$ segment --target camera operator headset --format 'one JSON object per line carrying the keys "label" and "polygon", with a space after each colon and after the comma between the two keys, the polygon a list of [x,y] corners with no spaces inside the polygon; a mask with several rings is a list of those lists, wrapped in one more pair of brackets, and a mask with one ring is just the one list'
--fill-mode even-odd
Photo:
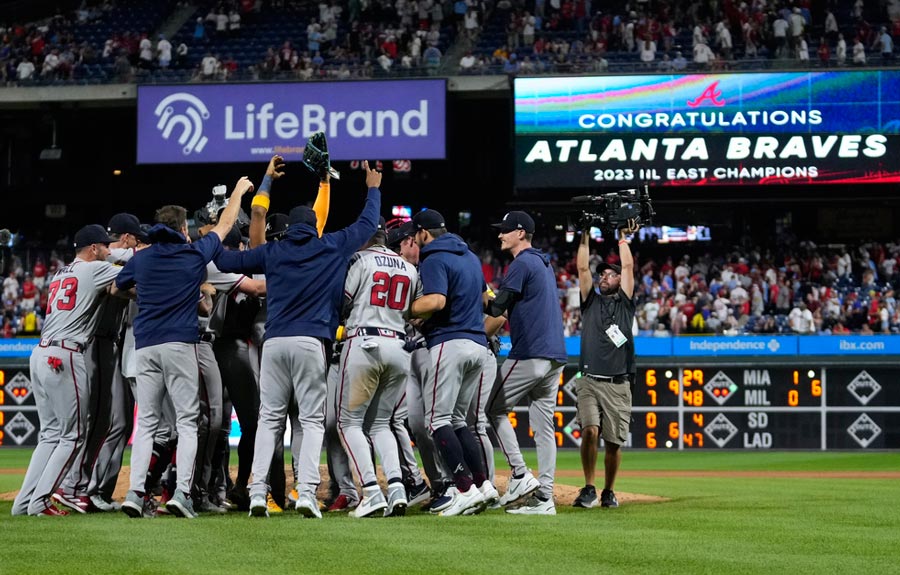
{"label": "camera operator headset", "polygon": [[596,290],[589,265],[589,231],[585,229],[576,255],[581,296],[582,328],[580,370],[583,376],[576,381],[577,414],[582,430],[581,457],[586,482],[574,504],[578,507],[592,508],[598,502],[594,480],[599,436],[605,440],[605,479],[600,501],[602,507],[618,507],[613,487],[621,459],[621,447],[627,440],[631,420],[632,400],[631,384],[635,370],[635,351],[632,327],[635,315],[634,286],[634,260],[625,236],[635,233],[640,226],[635,219],[628,219],[626,227],[620,229],[618,242],[621,266],[602,264],[598,266],[599,280],[599,295]]}

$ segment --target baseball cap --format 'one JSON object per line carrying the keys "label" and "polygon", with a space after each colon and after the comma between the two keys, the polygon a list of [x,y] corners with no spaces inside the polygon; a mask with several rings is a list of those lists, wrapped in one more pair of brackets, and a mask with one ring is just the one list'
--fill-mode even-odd
{"label": "baseball cap", "polygon": [[288,215],[281,213],[275,213],[268,216],[266,222],[266,229],[265,231],[267,239],[272,239],[284,233],[287,229],[289,225],[289,219]]}
{"label": "baseball cap", "polygon": [[152,227],[152,225],[144,223],[141,223],[139,227],[140,227],[140,234],[135,234],[138,240],[146,244],[150,244],[149,232]]}
{"label": "baseball cap", "polygon": [[501,233],[507,233],[516,230],[523,230],[527,233],[534,233],[535,229],[535,224],[533,219],[526,213],[522,211],[511,211],[505,215],[502,222],[497,224],[492,224],[492,227],[499,228]]}
{"label": "baseball cap", "polygon": [[316,228],[317,218],[315,211],[313,209],[306,206],[297,206],[290,211],[289,216],[289,225],[302,224],[306,224]]}
{"label": "baseball cap", "polygon": [[426,209],[416,213],[412,220],[417,230],[424,229],[432,229],[445,228],[445,221],[443,216],[435,210],[430,209]]}
{"label": "baseball cap", "polygon": [[414,235],[416,231],[415,224],[410,220],[405,222],[404,222],[398,226],[388,230],[388,235],[387,244],[391,247],[395,247],[401,243],[406,238]]}
{"label": "baseball cap", "polygon": [[599,263],[596,269],[598,274],[599,274],[608,269],[612,270],[618,274],[621,274],[621,266],[615,264]]}
{"label": "baseball cap", "polygon": [[114,234],[122,234],[127,233],[136,236],[141,233],[140,226],[141,225],[137,217],[129,213],[120,213],[113,216],[110,220],[107,227],[107,232]]}
{"label": "baseball cap", "polygon": [[222,242],[223,246],[234,249],[239,249],[242,240],[242,236],[240,230],[237,225],[233,225]]}
{"label": "baseball cap", "polygon": [[108,244],[116,241],[111,238],[104,228],[100,225],[96,224],[91,224],[84,227],[77,231],[74,237],[74,248],[79,249],[95,244]]}

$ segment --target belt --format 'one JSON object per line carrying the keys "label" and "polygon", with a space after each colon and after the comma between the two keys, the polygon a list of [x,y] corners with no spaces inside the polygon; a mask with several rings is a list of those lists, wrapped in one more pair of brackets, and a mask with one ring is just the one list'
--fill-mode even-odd
{"label": "belt", "polygon": [[40,347],[59,347],[66,350],[81,353],[84,351],[85,347],[83,344],[71,341],[63,340],[50,340],[42,339],[39,344]]}
{"label": "belt", "polygon": [[625,383],[629,381],[627,375],[611,376],[606,376],[590,374],[584,374],[588,377],[596,381],[612,383]]}
{"label": "belt", "polygon": [[211,343],[215,341],[215,334],[211,332],[202,332],[199,334],[199,338],[201,342],[206,342]]}
{"label": "belt", "polygon": [[377,336],[400,339],[405,339],[406,333],[389,329],[369,327],[359,327],[352,331],[352,335],[349,337],[366,336]]}

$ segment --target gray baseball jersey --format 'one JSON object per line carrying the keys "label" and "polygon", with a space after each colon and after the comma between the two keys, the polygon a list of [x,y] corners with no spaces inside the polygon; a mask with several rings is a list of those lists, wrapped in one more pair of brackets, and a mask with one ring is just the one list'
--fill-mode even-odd
{"label": "gray baseball jersey", "polygon": [[422,295],[422,288],[416,267],[402,259],[399,255],[383,246],[373,246],[355,253],[351,259],[345,283],[345,296],[353,302],[346,324],[348,334],[352,335],[355,328],[362,327],[370,327],[393,330],[399,332],[405,332],[405,319],[412,301]]}
{"label": "gray baseball jersey", "polygon": [[77,257],[72,263],[59,270],[53,277],[49,286],[48,304],[45,322],[42,331],[42,339],[60,341],[64,340],[85,344],[95,332],[100,316],[95,313],[102,302],[108,287],[122,269],[104,261],[85,262]]}

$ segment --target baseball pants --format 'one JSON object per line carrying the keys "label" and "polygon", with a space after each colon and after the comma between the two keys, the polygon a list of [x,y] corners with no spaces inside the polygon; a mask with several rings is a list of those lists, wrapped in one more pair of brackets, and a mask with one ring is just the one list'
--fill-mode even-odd
{"label": "baseball pants", "polygon": [[508,414],[524,397],[529,399],[529,420],[534,436],[540,474],[538,478],[541,485],[538,493],[545,498],[552,498],[556,463],[557,446],[553,419],[560,379],[564,363],[552,360],[536,358],[521,360],[506,360],[501,368],[499,377],[487,405],[488,416],[494,428],[500,446],[514,475],[524,474],[527,470],[514,430],[508,418]]}
{"label": "baseball pants", "polygon": [[111,501],[122,465],[124,452],[133,430],[134,420],[134,408],[135,404],[129,380],[124,377],[120,369],[116,369],[114,373],[111,394],[112,404],[109,430],[99,452],[92,474],[91,480],[88,490],[89,495],[98,495],[107,501]]}
{"label": "baseball pants", "polygon": [[430,381],[426,382],[425,397],[426,416],[432,436],[435,430],[450,425],[454,430],[466,427],[466,418],[484,371],[485,347],[468,339],[456,339],[439,344],[429,349],[433,366]]}
{"label": "baseball pants", "polygon": [[[405,422],[408,416],[407,395],[405,381],[400,390],[400,395],[390,418],[390,426],[396,441],[397,445],[403,481],[410,486],[420,486],[424,481],[420,472],[413,447],[411,438]],[[406,381],[410,380],[407,375]]]}
{"label": "baseball pants", "polygon": [[436,489],[443,483],[449,482],[451,475],[444,464],[439,451],[436,448],[427,424],[423,394],[426,383],[430,381],[432,370],[431,357],[427,348],[422,347],[414,350],[411,355],[411,363],[410,375],[406,385],[408,419],[409,425],[418,448],[424,469],[432,489]]}
{"label": "baseball pants", "polygon": [[199,365],[197,345],[192,343],[171,342],[138,349],[136,353],[138,372],[136,387],[136,398],[138,405],[138,423],[132,450],[131,465],[131,490],[141,493],[145,492],[145,481],[151,458],[154,440],[159,427],[164,394],[168,392],[175,410],[175,426],[178,437],[176,462],[177,472],[176,488],[190,497],[197,451],[197,439],[199,404]]}
{"label": "baseball pants", "polygon": [[357,501],[359,497],[350,468],[349,458],[341,442],[338,430],[338,392],[340,385],[342,371],[339,363],[329,365],[327,377],[327,390],[325,432],[324,438],[327,462],[331,484],[331,494],[335,497],[343,494],[352,501]]}
{"label": "baseball pants", "polygon": [[486,353],[484,367],[466,419],[467,425],[474,436],[478,444],[487,479],[493,483],[495,470],[493,446],[487,432],[488,418],[486,411],[486,406],[492,392],[494,383],[497,378],[497,361],[490,349],[486,349]]}
{"label": "baseball pants", "polygon": [[404,340],[379,336],[363,336],[349,339],[343,350],[341,361],[342,367],[339,406],[338,430],[351,462],[351,466],[360,485],[364,487],[377,485],[376,469],[369,447],[369,437],[381,462],[384,474],[389,482],[403,481],[396,439],[391,429],[390,420],[408,377],[409,355],[403,348]]}
{"label": "baseball pants", "polygon": [[326,388],[325,375],[327,361],[323,342],[317,338],[297,336],[266,339],[260,370],[260,409],[252,472],[253,480],[249,487],[251,497],[266,496],[267,489],[266,478],[273,459],[276,441],[284,436],[285,422],[292,393],[298,400],[298,418],[303,437],[298,459],[300,478],[298,492],[315,498],[316,489],[320,481],[318,466],[322,447],[324,431]]}
{"label": "baseball pants", "polygon": [[60,487],[66,495],[83,496],[87,495],[95,461],[108,433],[111,419],[113,375],[118,368],[117,346],[111,338],[95,337],[84,352],[90,387],[88,406],[88,415],[86,421],[87,433],[80,452]]}
{"label": "baseball pants", "polygon": [[[257,430],[260,399],[257,380],[254,375],[249,347],[246,341],[234,339],[217,339],[214,343],[214,350],[223,381],[238,418],[242,436],[237,447],[238,463],[238,472],[234,487],[245,488],[249,481],[253,458],[255,438]],[[230,421],[230,413],[223,412],[223,421]]]}
{"label": "baseball pants", "polygon": [[222,378],[213,349],[212,343],[206,342],[197,343],[198,358],[200,370],[200,412],[201,416],[198,422],[198,441],[195,484],[195,493],[199,496],[205,496],[208,491],[208,487],[212,472],[212,461],[222,424],[223,402],[223,385]]}
{"label": "baseball pants", "polygon": [[21,488],[12,505],[12,515],[38,514],[49,505],[51,495],[55,492],[75,461],[85,441],[88,412],[89,387],[84,354],[54,346],[34,348],[30,360],[31,381],[40,423],[40,432],[38,444],[33,453]]}

